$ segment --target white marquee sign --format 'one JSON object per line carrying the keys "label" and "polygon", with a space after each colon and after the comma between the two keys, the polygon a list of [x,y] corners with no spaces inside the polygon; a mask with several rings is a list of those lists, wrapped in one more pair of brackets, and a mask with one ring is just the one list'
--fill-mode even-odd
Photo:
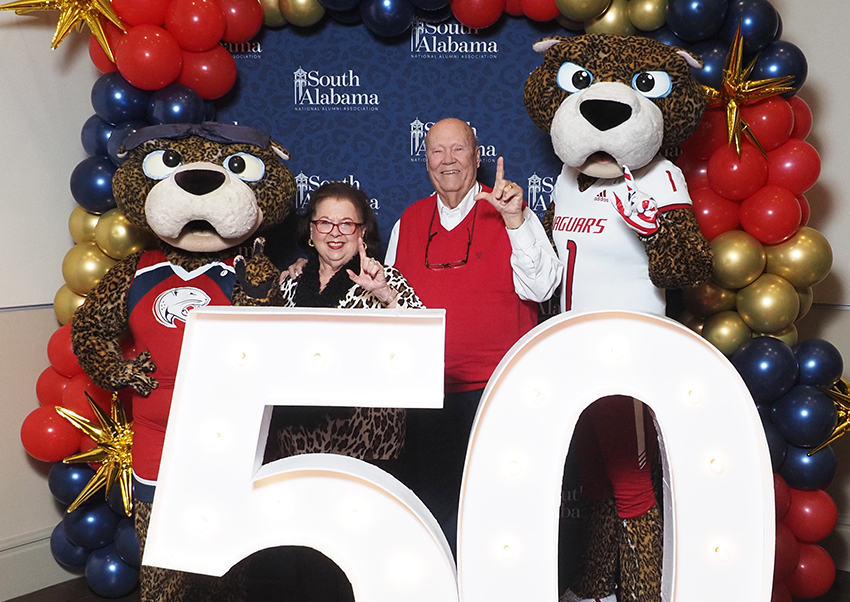
{"label": "white marquee sign", "polygon": [[692,602],[738,599],[765,602],[770,599],[774,547],[773,482],[767,446],[755,406],[737,372],[714,347],[684,327],[666,319],[623,311],[555,317],[533,330],[512,348],[492,377],[479,408],[467,456],[460,510],[457,571],[441,529],[420,500],[389,474],[359,460],[324,454],[297,456],[260,467],[271,405],[350,405],[394,407],[440,407],[442,402],[443,310],[394,311],[290,310],[275,308],[203,308],[190,313],[144,560],[146,564],[219,576],[257,550],[280,545],[310,546],[337,562],[351,582],[357,601],[486,602],[499,599],[557,601],[557,541],[561,478],[571,435],[580,412],[597,398],[616,393],[635,396],[653,408],[661,435],[665,464],[665,510],[664,599]]}

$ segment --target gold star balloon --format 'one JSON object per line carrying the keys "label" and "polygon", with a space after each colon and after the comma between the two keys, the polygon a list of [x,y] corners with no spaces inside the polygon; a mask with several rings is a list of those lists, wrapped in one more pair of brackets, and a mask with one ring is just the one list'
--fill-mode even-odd
{"label": "gold star balloon", "polygon": [[61,11],[51,46],[55,50],[75,25],[80,29],[84,21],[109,58],[114,62],[114,57],[103,24],[102,17],[106,18],[124,31],[125,29],[120,19],[113,9],[109,0],[19,0],[6,4],[0,5],[0,10],[15,10],[17,14],[24,14],[37,11]]}
{"label": "gold star balloon", "polygon": [[70,513],[95,494],[101,487],[105,488],[105,499],[116,482],[120,485],[125,514],[130,517],[132,510],[132,444],[133,436],[132,423],[128,421],[122,404],[116,392],[112,395],[111,415],[106,414],[93,400],[89,394],[85,393],[91,407],[97,418],[99,426],[70,410],[57,406],[55,410],[96,442],[96,448],[64,458],[63,463],[99,463],[100,465],[95,474],[67,510]]}
{"label": "gold star balloon", "polygon": [[756,80],[749,79],[755,64],[757,57],[752,60],[746,67],[742,69],[743,53],[743,39],[740,23],[730,48],[723,71],[723,79],[719,90],[704,85],[709,107],[723,104],[726,108],[727,120],[728,144],[734,143],[739,157],[741,150],[741,134],[745,133],[764,154],[763,149],[748,125],[740,116],[740,108],[763,99],[793,90],[793,76],[788,75],[779,77]]}
{"label": "gold star balloon", "polygon": [[821,388],[834,402],[838,416],[837,424],[829,438],[823,443],[812,450],[806,455],[810,456],[824,448],[844,435],[850,430],[850,382],[841,377],[830,389]]}

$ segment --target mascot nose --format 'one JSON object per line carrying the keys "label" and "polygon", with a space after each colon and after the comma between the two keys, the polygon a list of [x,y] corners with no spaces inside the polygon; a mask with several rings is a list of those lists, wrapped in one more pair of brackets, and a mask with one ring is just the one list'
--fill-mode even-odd
{"label": "mascot nose", "polygon": [[199,196],[209,193],[219,188],[226,180],[225,174],[217,171],[198,169],[189,169],[191,170],[182,171],[175,174],[175,181],[180,188],[194,195]]}
{"label": "mascot nose", "polygon": [[582,102],[579,110],[583,117],[592,125],[597,129],[601,131],[606,131],[615,127],[625,122],[631,117],[632,111],[631,106],[616,101],[589,99]]}

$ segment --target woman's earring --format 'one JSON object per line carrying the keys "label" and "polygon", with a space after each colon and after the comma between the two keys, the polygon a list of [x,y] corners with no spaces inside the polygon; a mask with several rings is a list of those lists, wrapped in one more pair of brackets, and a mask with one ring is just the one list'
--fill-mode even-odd
{"label": "woman's earring", "polygon": [[364,242],[363,244],[364,252],[368,249],[368,245]]}
{"label": "woman's earring", "polygon": [[309,237],[308,242],[308,246],[310,247],[314,247],[314,244],[311,237],[310,239]]}

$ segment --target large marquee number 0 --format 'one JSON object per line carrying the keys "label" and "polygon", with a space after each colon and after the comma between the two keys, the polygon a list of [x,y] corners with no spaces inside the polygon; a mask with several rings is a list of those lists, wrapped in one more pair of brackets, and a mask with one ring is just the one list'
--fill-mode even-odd
{"label": "large marquee number 0", "polygon": [[662,318],[627,312],[603,312],[553,318],[526,335],[504,358],[485,391],[469,444],[460,503],[457,568],[437,523],[419,499],[388,474],[357,459],[321,454],[298,456],[261,466],[262,448],[272,405],[316,404],[435,407],[434,380],[442,377],[442,340],[431,337],[440,310],[388,313],[204,308],[191,314],[183,352],[144,563],[219,576],[254,551],[281,545],[309,546],[320,551],[343,568],[359,601],[486,602],[494,600],[557,600],[558,513],[563,468],[574,426],[581,411],[599,397],[617,393],[640,398],[652,408],[661,437],[665,504],[664,599],[693,602],[735,599],[767,602],[770,598],[774,547],[773,483],[768,451],[755,406],[737,372],[715,348],[682,326]]}

